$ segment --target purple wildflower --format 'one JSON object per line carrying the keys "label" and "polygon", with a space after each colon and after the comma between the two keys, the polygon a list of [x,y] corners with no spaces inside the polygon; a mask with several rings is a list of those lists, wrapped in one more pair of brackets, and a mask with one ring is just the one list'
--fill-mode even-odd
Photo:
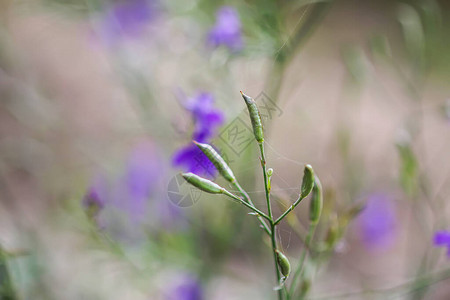
{"label": "purple wildflower", "polygon": [[123,173],[113,181],[108,181],[103,177],[95,178],[82,203],[89,214],[94,217],[99,226],[120,239],[135,240],[145,235],[151,225],[156,230],[180,225],[179,219],[181,213],[181,209],[170,204],[165,196],[167,191],[163,183],[166,175],[166,169],[158,152],[152,143],[147,141],[137,144],[129,155]]}
{"label": "purple wildflower", "polygon": [[[189,99],[182,105],[191,113],[194,123],[194,130],[191,138],[197,142],[208,143],[215,134],[217,127],[221,125],[224,120],[224,114],[213,106],[214,100],[213,96],[208,93],[201,93],[194,97]],[[173,156],[172,161],[174,166],[183,166],[186,171],[209,177],[214,177],[216,170],[214,166],[199,148],[191,143],[190,144],[178,150]]]}
{"label": "purple wildflower", "polygon": [[193,134],[193,140],[200,142],[205,142],[213,136],[217,127],[223,123],[224,119],[223,113],[219,110],[214,108],[214,99],[212,95],[208,93],[202,92],[195,97],[188,99],[184,105],[185,109],[189,111],[192,115],[195,123],[195,128]]}
{"label": "purple wildflower", "polygon": [[358,223],[360,231],[360,237],[366,247],[371,250],[380,250],[389,248],[393,243],[395,237],[396,219],[395,207],[390,198],[383,194],[373,194],[368,197],[365,208],[358,218]]}
{"label": "purple wildflower", "polygon": [[128,1],[119,1],[109,8],[103,21],[100,29],[102,34],[102,37],[107,43],[112,44],[122,38],[135,38],[139,37],[144,33],[147,26],[150,22],[154,20],[158,12],[156,0],[130,0]]}
{"label": "purple wildflower", "polygon": [[450,259],[450,231],[437,231],[434,236],[433,241],[434,245],[438,247],[442,247],[443,246],[447,247],[447,255]]}
{"label": "purple wildflower", "polygon": [[149,143],[140,143],[132,151],[128,159],[124,176],[118,184],[118,186],[122,186],[122,196],[118,204],[128,210],[132,222],[133,221],[140,222],[145,216],[148,206],[148,201],[158,182],[163,169],[160,162],[157,158],[154,147]]}
{"label": "purple wildflower", "polygon": [[204,299],[203,292],[199,281],[195,277],[185,275],[177,280],[175,284],[171,289],[167,295],[166,294],[165,300],[200,300]]}
{"label": "purple wildflower", "polygon": [[233,51],[237,51],[242,49],[243,45],[241,29],[241,24],[239,16],[237,11],[233,7],[229,6],[223,6],[217,11],[216,16],[216,22],[214,26],[209,33],[208,41],[212,46],[217,47],[223,45],[227,47]]}

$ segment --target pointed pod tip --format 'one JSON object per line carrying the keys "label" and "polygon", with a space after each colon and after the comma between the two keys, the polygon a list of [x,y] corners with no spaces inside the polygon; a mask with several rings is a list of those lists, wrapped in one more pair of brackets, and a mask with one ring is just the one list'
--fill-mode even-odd
{"label": "pointed pod tip", "polygon": [[252,98],[241,91],[240,92],[241,94],[244,99],[247,103],[251,103],[253,100]]}
{"label": "pointed pod tip", "polygon": [[211,146],[209,144],[197,142],[198,141],[193,141],[194,144],[203,151],[203,150],[207,148],[211,148]]}
{"label": "pointed pod tip", "polygon": [[190,172],[186,173],[181,173],[182,176],[187,182],[201,190],[207,192],[207,193],[216,194],[224,193],[224,189],[220,186],[213,182],[207,179]]}
{"label": "pointed pod tip", "polygon": [[180,174],[183,178],[187,178],[192,176],[194,174],[190,172],[185,172],[187,173],[180,173]]}

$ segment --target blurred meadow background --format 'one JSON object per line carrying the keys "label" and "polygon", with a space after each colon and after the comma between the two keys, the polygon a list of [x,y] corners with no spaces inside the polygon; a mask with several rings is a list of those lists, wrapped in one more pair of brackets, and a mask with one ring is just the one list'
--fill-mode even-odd
{"label": "blurred meadow background", "polygon": [[[325,1],[306,0],[186,1],[164,0],[0,0],[0,299],[131,299],[135,300],[276,299],[273,264],[269,239],[244,207],[224,198],[192,190],[178,174],[189,171],[209,178],[232,190],[191,141],[210,143],[218,149],[257,206],[266,211],[259,157],[240,90],[256,99],[264,124],[268,167],[273,168],[272,205],[277,217],[295,200],[299,192],[304,165],[311,164],[323,183],[325,206],[302,273],[300,299],[450,299],[450,2],[443,0],[347,0]],[[306,200],[277,229],[278,243],[293,265],[299,261],[308,225],[308,204]]]}

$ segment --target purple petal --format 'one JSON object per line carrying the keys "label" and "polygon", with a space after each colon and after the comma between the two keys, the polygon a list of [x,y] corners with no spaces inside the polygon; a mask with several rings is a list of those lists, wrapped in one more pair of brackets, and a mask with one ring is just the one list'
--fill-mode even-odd
{"label": "purple petal", "polygon": [[136,38],[142,35],[147,25],[154,19],[158,12],[157,5],[157,1],[153,0],[131,0],[129,1],[118,2],[109,9],[102,23],[101,30],[102,37],[107,43],[112,44],[125,37]]}
{"label": "purple petal", "polygon": [[130,195],[134,197],[148,197],[150,194],[152,186],[154,186],[160,173],[161,173],[162,167],[155,155],[153,147],[149,144],[144,143],[139,145],[134,149],[129,157],[126,170],[125,180],[127,184]]}
{"label": "purple petal", "polygon": [[216,47],[221,45],[225,45],[232,50],[235,51],[242,49],[243,43],[242,41],[241,24],[237,11],[232,7],[228,6],[224,6],[217,11],[216,16],[216,22],[214,26],[211,30],[208,36],[208,41],[212,46]]}
{"label": "purple petal", "polygon": [[176,283],[171,289],[166,297],[166,300],[200,300],[204,299],[203,295],[203,291],[199,281],[194,277],[186,275],[176,281]]}
{"label": "purple petal", "polygon": [[395,208],[390,198],[383,194],[372,194],[368,199],[364,210],[358,218],[358,223],[360,231],[360,237],[361,239],[368,249],[374,250],[381,249],[386,249],[393,244],[396,233],[396,217]]}
{"label": "purple petal", "polygon": [[206,156],[198,147],[193,144],[191,144],[178,150],[174,155],[172,161],[174,166],[179,166],[184,167],[185,172],[191,172],[200,176],[205,176],[209,178],[213,178],[217,172],[213,164],[209,160]]}
{"label": "purple petal", "polygon": [[446,231],[437,231],[434,236],[433,241],[435,246],[445,246],[450,245],[450,232]]}

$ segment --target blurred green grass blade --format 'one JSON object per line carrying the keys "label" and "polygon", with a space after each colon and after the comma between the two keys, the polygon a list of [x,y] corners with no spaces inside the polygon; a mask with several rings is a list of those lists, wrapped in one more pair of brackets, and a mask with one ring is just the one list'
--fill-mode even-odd
{"label": "blurred green grass blade", "polygon": [[6,253],[0,247],[0,299],[3,300],[11,300],[18,299],[15,293],[9,272],[7,262],[7,258],[8,260]]}

